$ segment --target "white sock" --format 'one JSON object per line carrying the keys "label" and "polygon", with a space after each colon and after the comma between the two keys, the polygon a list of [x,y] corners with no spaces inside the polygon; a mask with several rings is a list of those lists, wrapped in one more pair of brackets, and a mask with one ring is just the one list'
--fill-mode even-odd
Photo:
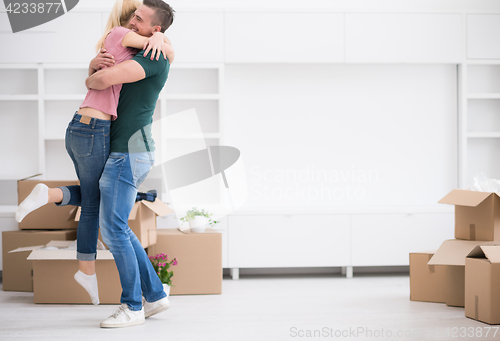
{"label": "white sock", "polygon": [[19,223],[23,220],[26,215],[44,205],[48,203],[48,188],[45,184],[39,183],[41,184],[37,184],[27,198],[21,203],[16,211],[16,219]]}
{"label": "white sock", "polygon": [[97,281],[96,274],[92,275],[88,275],[84,273],[79,270],[74,276],[75,280],[87,291],[94,305],[99,305],[98,285]]}

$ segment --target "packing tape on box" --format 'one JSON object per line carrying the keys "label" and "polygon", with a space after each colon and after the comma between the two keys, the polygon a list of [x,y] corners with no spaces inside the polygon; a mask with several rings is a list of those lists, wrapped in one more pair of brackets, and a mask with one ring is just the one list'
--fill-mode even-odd
{"label": "packing tape on box", "polygon": [[475,231],[475,224],[470,224],[470,240],[476,240]]}

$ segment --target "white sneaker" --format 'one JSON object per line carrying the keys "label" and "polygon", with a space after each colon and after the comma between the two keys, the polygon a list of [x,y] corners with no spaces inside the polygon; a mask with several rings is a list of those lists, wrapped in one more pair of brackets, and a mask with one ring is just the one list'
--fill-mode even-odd
{"label": "white sneaker", "polygon": [[151,316],[162,312],[165,311],[170,308],[170,304],[167,296],[155,302],[150,303],[148,302],[143,298],[143,307],[145,314],[145,318],[147,318]]}
{"label": "white sneaker", "polygon": [[125,327],[137,325],[145,323],[144,308],[139,311],[134,311],[130,310],[126,304],[123,304],[108,318],[99,324],[101,328],[110,328]]}

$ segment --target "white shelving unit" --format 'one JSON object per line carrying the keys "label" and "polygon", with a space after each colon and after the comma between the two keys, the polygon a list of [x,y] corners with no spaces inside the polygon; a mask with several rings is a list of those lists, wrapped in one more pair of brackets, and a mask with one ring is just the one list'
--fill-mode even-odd
{"label": "white shelving unit", "polygon": [[468,60],[462,65],[460,74],[462,95],[461,100],[461,121],[462,125],[461,150],[461,167],[460,186],[468,186],[476,174],[481,171],[489,178],[500,178],[500,163],[496,161],[500,143],[500,59],[498,60]]}
{"label": "white shelving unit", "polygon": [[[27,116],[31,110],[35,123],[36,131],[29,131],[25,134],[19,135],[18,129],[13,130],[5,126],[3,134],[6,138],[4,145],[11,141],[30,139],[24,149],[36,150],[36,157],[18,148],[19,143],[15,142],[13,148],[17,149],[5,160],[13,166],[0,170],[0,179],[17,179],[22,175],[41,173],[47,179],[74,179],[76,175],[64,149],[65,130],[72,116],[85,97],[86,91],[84,84],[87,73],[88,66],[84,64],[40,64],[0,64],[0,73],[3,77],[20,80],[8,85],[3,82],[0,89],[0,108],[4,106],[4,112],[13,112],[19,123],[28,121]],[[174,64],[171,68],[169,79],[159,98],[156,110],[155,119],[161,118],[186,109],[195,108],[198,113],[201,126],[208,145],[219,145],[221,138],[221,118],[220,113],[222,94],[223,64]],[[193,134],[179,133],[168,136],[167,143],[183,140],[184,141],[196,138]],[[29,107],[32,110],[15,109],[16,105]],[[156,136],[156,140],[163,141],[164,136]]]}

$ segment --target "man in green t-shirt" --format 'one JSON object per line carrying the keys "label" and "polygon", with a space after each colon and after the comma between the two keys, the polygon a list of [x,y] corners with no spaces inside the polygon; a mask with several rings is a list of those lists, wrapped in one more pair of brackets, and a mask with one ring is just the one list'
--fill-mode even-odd
{"label": "man in green t-shirt", "polygon": [[[111,125],[111,139],[110,154],[99,183],[101,195],[100,208],[100,227],[103,240],[108,246],[115,260],[119,274],[122,287],[121,306],[115,313],[101,323],[101,327],[124,327],[144,323],[145,318],[168,309],[170,305],[161,282],[141,244],[128,225],[128,219],[136,197],[138,187],[144,180],[154,163],[154,142],[151,135],[152,118],[159,94],[167,79],[170,64],[168,60],[160,57],[158,61],[150,59],[150,55],[144,57],[142,50],[132,59],[94,73],[85,81],[88,88],[100,90],[116,84],[123,84],[117,109],[118,117]],[[173,9],[161,0],[144,0],[142,5],[138,8],[130,23],[131,29],[144,36],[150,36],[159,31],[164,32],[173,22]],[[142,295],[145,299],[143,308]]]}

